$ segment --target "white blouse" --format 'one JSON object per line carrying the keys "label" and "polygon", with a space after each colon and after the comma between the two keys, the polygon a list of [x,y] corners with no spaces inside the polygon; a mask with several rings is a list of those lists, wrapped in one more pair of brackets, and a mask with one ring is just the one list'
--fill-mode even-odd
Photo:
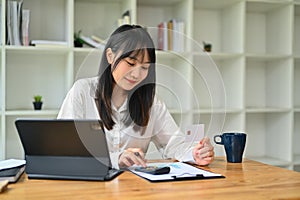
{"label": "white blouse", "polygon": [[[148,152],[149,142],[153,142],[163,158],[174,158],[180,161],[193,162],[192,149],[193,147],[191,143],[185,143],[185,136],[180,130],[167,109],[164,103],[155,97],[151,111],[150,118],[147,126],[142,135],[140,130],[134,130],[133,125],[127,126],[123,123],[128,113],[127,106],[127,99],[119,109],[116,109],[112,104],[113,119],[115,123],[112,130],[105,129],[106,136],[108,143],[112,165],[115,168],[119,168],[118,163],[119,156],[126,148],[141,148],[144,153]],[[95,101],[95,93],[98,81],[98,77],[92,77],[94,78],[89,78],[77,80],[72,87],[65,98],[58,115],[58,118],[63,119],[95,119],[100,120],[100,118]]]}

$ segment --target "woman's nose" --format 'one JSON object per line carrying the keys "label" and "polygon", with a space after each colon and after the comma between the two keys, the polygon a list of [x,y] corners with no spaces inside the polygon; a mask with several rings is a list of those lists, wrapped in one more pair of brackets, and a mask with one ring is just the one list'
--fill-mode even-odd
{"label": "woman's nose", "polygon": [[139,78],[140,74],[140,67],[136,66],[136,68],[135,66],[133,70],[132,68],[130,75],[134,78],[136,79]]}

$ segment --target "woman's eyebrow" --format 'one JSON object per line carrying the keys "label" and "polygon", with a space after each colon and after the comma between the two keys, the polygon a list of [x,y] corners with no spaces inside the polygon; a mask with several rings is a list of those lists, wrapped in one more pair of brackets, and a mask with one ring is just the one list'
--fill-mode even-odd
{"label": "woman's eyebrow", "polygon": [[141,63],[147,64],[151,64],[151,61],[144,62],[140,62],[136,57],[131,56],[127,57],[133,60],[137,61]]}

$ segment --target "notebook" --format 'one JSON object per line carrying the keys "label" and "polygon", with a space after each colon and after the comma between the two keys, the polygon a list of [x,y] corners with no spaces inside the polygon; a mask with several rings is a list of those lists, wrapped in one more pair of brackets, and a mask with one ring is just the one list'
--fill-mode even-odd
{"label": "notebook", "polygon": [[29,178],[46,179],[61,179],[84,180],[95,180],[102,181],[111,180],[120,174],[122,171],[112,168],[105,133],[102,128],[100,121],[94,120],[74,120],[52,119],[17,119],[15,123],[25,154],[26,166],[25,171]]}
{"label": "notebook", "polygon": [[25,165],[21,166],[8,169],[0,170],[0,181],[7,180],[10,182],[8,183],[13,183],[17,182],[20,177],[23,173],[25,169]]}

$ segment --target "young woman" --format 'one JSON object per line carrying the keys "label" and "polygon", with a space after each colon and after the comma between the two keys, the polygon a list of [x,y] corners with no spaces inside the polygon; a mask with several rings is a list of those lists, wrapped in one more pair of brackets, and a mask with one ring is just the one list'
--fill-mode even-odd
{"label": "young woman", "polygon": [[73,86],[67,95],[58,114],[58,118],[71,119],[100,119],[103,123],[109,147],[113,167],[117,168],[130,166],[134,164],[144,166],[146,166],[145,154],[151,141],[154,143],[164,158],[174,158],[181,161],[193,162],[199,165],[208,165],[214,160],[214,149],[210,142],[209,138],[205,138],[194,146],[184,142],[184,134],[180,131],[163,102],[159,100],[155,94],[155,83],[156,79],[155,70],[156,57],[154,44],[150,36],[145,29],[137,25],[123,25],[113,32],[108,40],[103,53],[100,65],[98,76],[93,78],[81,79],[75,82]]}

